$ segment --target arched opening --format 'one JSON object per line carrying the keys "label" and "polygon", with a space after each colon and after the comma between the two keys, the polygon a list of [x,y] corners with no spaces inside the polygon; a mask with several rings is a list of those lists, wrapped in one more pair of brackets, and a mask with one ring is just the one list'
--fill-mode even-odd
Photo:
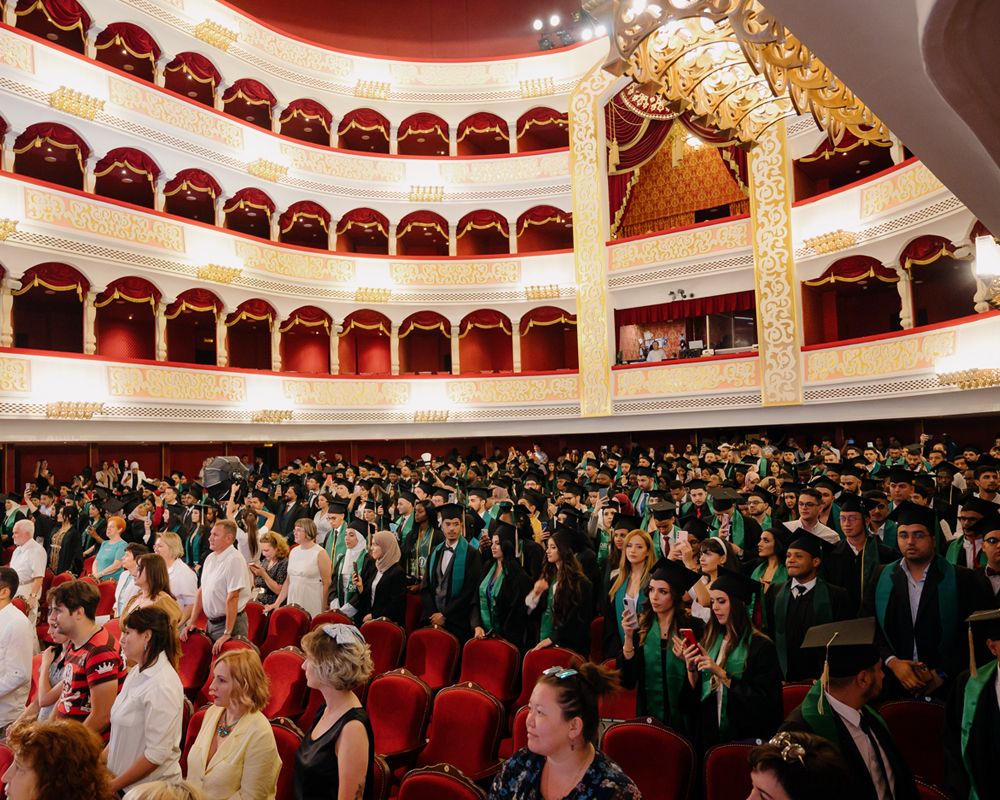
{"label": "arched opening", "polygon": [[876,174],[892,166],[891,142],[869,142],[861,140],[845,128],[840,141],[836,144],[826,137],[812,153],[793,161],[793,171],[796,201],[837,189]]}
{"label": "arched opening", "polygon": [[198,53],[187,51],[177,54],[164,68],[164,87],[168,89],[210,107],[214,107],[216,90],[221,82],[221,76],[214,64],[206,57]]}
{"label": "arched opening", "polygon": [[46,262],[27,269],[21,280],[21,287],[13,292],[12,320],[14,346],[20,348],[75,353],[83,353],[83,298],[89,290],[89,282],[75,267],[59,262]]}
{"label": "arched opening", "polygon": [[409,316],[401,323],[399,331],[399,366],[401,374],[428,374],[451,373],[451,353],[450,324],[446,318],[434,311],[420,311]]}
{"label": "arched opening", "polygon": [[267,301],[255,298],[242,302],[226,319],[229,365],[234,368],[247,369],[270,370],[272,366],[271,350],[273,325],[276,319],[276,311]]}
{"label": "arched opening", "polygon": [[478,210],[469,213],[460,219],[456,229],[456,253],[460,256],[472,256],[506,254],[510,252],[509,230],[507,220],[497,212],[489,210]]}
{"label": "arched opening", "polygon": [[551,108],[537,107],[526,112],[517,120],[517,152],[525,152],[569,147],[569,130],[568,114],[558,112]]}
{"label": "arched opening", "polygon": [[388,219],[383,215],[371,208],[360,208],[348,212],[340,219],[336,232],[336,252],[347,253],[389,254]]}
{"label": "arched opening", "polygon": [[14,140],[14,173],[79,190],[84,188],[85,163],[91,149],[76,132],[60,123],[40,122],[29,126]]}
{"label": "arched opening", "polygon": [[96,318],[96,354],[115,359],[155,359],[155,308],[161,297],[160,291],[149,281],[137,276],[125,276],[114,281],[95,298]]}
{"label": "arched opening", "polygon": [[218,311],[222,308],[222,303],[214,293],[202,288],[192,288],[183,292],[166,309],[167,360],[173,362],[215,366],[217,362],[216,324]]}
{"label": "arched opening", "polygon": [[[80,54],[85,54],[86,33],[91,25],[91,17],[76,0],[17,0],[15,15],[16,27]],[[15,0],[7,0],[8,4]]]}
{"label": "arched opening", "polygon": [[292,312],[280,328],[281,339],[282,371],[311,374],[330,374],[331,318],[327,313],[314,306],[304,306]]}
{"label": "arched opening", "polygon": [[912,281],[913,317],[916,326],[938,323],[974,314],[974,295],[978,289],[971,261],[953,258],[955,246],[942,236],[926,235],[912,240],[904,249],[900,257],[900,265],[909,272]]}
{"label": "arched opening", "polygon": [[248,78],[236,80],[222,95],[223,109],[226,113],[267,130],[271,130],[273,109],[277,100],[267,87],[259,81]]}
{"label": "arched opening", "polygon": [[802,282],[804,341],[806,345],[877,335],[900,329],[901,300],[897,287],[899,276],[876,259],[866,256],[852,256],[837,260],[817,279]]}
{"label": "arched opening", "polygon": [[155,77],[155,65],[161,54],[161,50],[154,38],[145,30],[136,24],[125,22],[116,22],[108,25],[95,39],[95,60],[152,83]]}
{"label": "arched opening", "polygon": [[558,308],[545,306],[533,309],[522,317],[519,326],[519,334],[521,338],[521,359],[523,371],[539,371],[574,370],[578,368],[578,359],[576,325],[576,316]]}
{"label": "arched opening", "polygon": [[320,205],[311,201],[299,201],[288,207],[279,219],[279,240],[284,243],[316,249],[328,250],[330,214]]}
{"label": "arched opening", "polygon": [[509,130],[506,121],[494,114],[487,112],[480,112],[470,116],[459,123],[456,134],[458,156],[500,155],[510,153]]}
{"label": "arched opening", "polygon": [[164,187],[164,211],[187,219],[213,225],[216,221],[216,202],[221,194],[221,187],[211,175],[199,169],[191,168],[179,171],[171,180],[167,181]]}
{"label": "arched opening", "polygon": [[511,321],[507,316],[493,309],[481,309],[467,315],[461,321],[459,328],[459,362],[462,373],[486,373],[509,372],[513,370],[513,350]]}
{"label": "arched opening", "polygon": [[247,187],[236,192],[223,206],[226,228],[263,239],[269,240],[271,236],[271,217],[275,210],[275,203],[266,193],[253,187]]}
{"label": "arched opening", "polygon": [[94,173],[95,179],[94,188],[95,194],[148,208],[155,208],[155,183],[160,172],[158,165],[146,154],[134,148],[123,147],[112,149],[96,163]]}
{"label": "arched opening", "polygon": [[447,156],[449,152],[449,126],[441,117],[434,114],[423,112],[412,115],[401,122],[397,135],[397,151],[400,155],[419,156]]}
{"label": "arched opening", "polygon": [[361,308],[345,318],[339,340],[338,358],[341,374],[360,375],[389,375],[391,371],[391,323],[388,317],[376,311]]}
{"label": "arched opening", "polygon": [[397,225],[397,254],[411,256],[447,256],[449,252],[449,229],[447,221],[436,213],[424,210],[418,210],[404,216]]}
{"label": "arched opening", "polygon": [[532,208],[520,215],[517,224],[517,249],[519,253],[573,249],[572,213],[562,211],[552,206],[543,205]]}
{"label": "arched opening", "polygon": [[351,111],[343,117],[338,128],[338,147],[347,150],[388,154],[390,150],[390,125],[388,119],[378,112],[368,107]]}
{"label": "arched opening", "polygon": [[281,134],[298,140],[316,144],[330,146],[332,117],[329,110],[321,104],[313,100],[305,98],[300,98],[289,103],[279,119]]}

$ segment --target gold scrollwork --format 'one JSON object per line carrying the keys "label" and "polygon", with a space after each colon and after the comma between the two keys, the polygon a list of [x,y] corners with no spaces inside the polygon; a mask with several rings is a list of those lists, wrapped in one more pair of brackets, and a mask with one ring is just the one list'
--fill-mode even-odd
{"label": "gold scrollwork", "polygon": [[952,329],[915,336],[901,337],[882,342],[867,343],[848,348],[829,349],[808,352],[806,362],[806,375],[809,382],[844,380],[890,375],[905,372],[933,370],[937,361],[954,354],[956,345],[956,333]]}
{"label": "gold scrollwork", "polygon": [[615,396],[621,399],[694,394],[713,391],[729,391],[755,389],[760,385],[759,359],[753,358],[697,364],[628,369],[615,372]]}
{"label": "gold scrollwork", "polygon": [[0,357],[0,391],[24,393],[31,391],[31,376],[30,361],[26,359],[6,357]]}
{"label": "gold scrollwork", "polygon": [[476,62],[438,64],[426,62],[395,62],[390,64],[390,74],[397,85],[417,87],[448,87],[452,86],[477,87],[511,86],[515,84],[517,74],[516,65],[508,60],[504,62]]}
{"label": "gold scrollwork", "polygon": [[518,283],[521,279],[521,261],[513,260],[424,262],[390,262],[389,267],[390,279],[396,284],[402,286],[474,286]]}
{"label": "gold scrollwork", "polygon": [[17,230],[18,224],[18,220],[6,218],[0,218],[0,242],[5,241]]}
{"label": "gold scrollwork", "polygon": [[306,406],[324,406],[342,408],[392,407],[403,405],[409,401],[412,388],[407,381],[335,380],[299,380],[287,379],[282,381],[284,396],[297,405]]}
{"label": "gold scrollwork", "polygon": [[359,154],[352,154],[311,150],[284,142],[281,146],[282,155],[288,158],[293,169],[340,179],[394,183],[402,182],[406,175],[406,165],[399,160],[370,158]]}
{"label": "gold scrollwork", "polygon": [[194,27],[195,36],[202,41],[221,50],[226,51],[237,41],[239,35],[237,31],[229,29],[217,22],[206,19]]}
{"label": "gold scrollwork", "polygon": [[246,382],[244,376],[204,371],[117,366],[108,365],[106,369],[110,396],[119,397],[183,401],[224,402],[241,402],[246,400]]}
{"label": "gold scrollwork", "polygon": [[236,252],[247,268],[272,274],[295,278],[344,283],[353,281],[355,277],[355,263],[348,259],[312,255],[259,245],[239,240],[236,244]]}
{"label": "gold scrollwork", "polygon": [[565,151],[536,156],[519,156],[515,158],[473,159],[442,163],[439,168],[442,179],[450,186],[456,184],[485,184],[496,185],[551,178],[565,178],[569,173],[569,154]]}
{"label": "gold scrollwork", "polygon": [[61,86],[48,95],[49,105],[53,108],[92,121],[104,107],[106,101],[69,88],[65,86]]}
{"label": "gold scrollwork", "polygon": [[893,174],[883,179],[872,182],[862,187],[860,200],[861,206],[861,218],[867,219],[902,205],[922,198],[944,188],[943,184],[936,178],[926,166],[920,163]]}
{"label": "gold scrollwork", "polygon": [[577,401],[578,381],[577,376],[568,376],[504,379],[448,381],[446,391],[450,402],[463,405],[514,404],[568,402]]}
{"label": "gold scrollwork", "polygon": [[34,74],[34,53],[32,44],[21,36],[3,30],[0,34],[0,64],[5,64],[26,73]]}
{"label": "gold scrollwork", "polygon": [[335,78],[342,80],[349,78],[353,71],[353,59],[326,49],[309,45],[275,33],[252,21],[242,18],[239,23],[239,37],[242,46],[256,49],[278,59],[281,65],[292,65],[322,74],[325,79]]}
{"label": "gold scrollwork", "polygon": [[242,274],[242,270],[239,268],[226,267],[218,264],[207,264],[199,267],[197,271],[197,277],[202,280],[210,281],[223,284],[230,284],[237,280]]}
{"label": "gold scrollwork", "polygon": [[715,225],[612,245],[610,249],[610,269],[614,271],[643,266],[654,266],[677,260],[700,258],[712,253],[748,248],[751,244],[751,225],[749,220],[740,220],[735,222]]}
{"label": "gold scrollwork", "polygon": [[259,158],[247,164],[247,172],[251,175],[272,182],[276,182],[282,179],[288,173],[288,167],[284,165],[263,158]]}

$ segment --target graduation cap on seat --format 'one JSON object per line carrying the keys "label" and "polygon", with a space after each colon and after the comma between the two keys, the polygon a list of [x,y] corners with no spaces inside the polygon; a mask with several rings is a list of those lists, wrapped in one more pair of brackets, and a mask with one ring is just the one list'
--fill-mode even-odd
{"label": "graduation cap on seat", "polygon": [[665,581],[680,592],[686,592],[699,580],[700,575],[684,566],[683,562],[666,558],[662,558],[653,565],[649,578],[650,581],[655,580]]}

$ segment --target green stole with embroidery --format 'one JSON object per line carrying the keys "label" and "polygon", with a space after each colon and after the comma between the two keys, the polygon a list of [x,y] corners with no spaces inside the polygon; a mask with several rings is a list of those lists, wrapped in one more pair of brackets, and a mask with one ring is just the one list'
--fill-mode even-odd
{"label": "green stole with embroidery", "polygon": [[[956,622],[958,610],[957,583],[955,567],[947,562],[942,556],[936,556],[932,564],[936,564],[943,576],[938,585],[938,611],[942,632],[942,643],[946,648],[954,643],[957,630]],[[901,560],[892,563],[883,570],[877,583],[875,596],[876,616],[880,627],[891,645],[896,648],[885,628],[885,617],[893,586],[893,579],[901,564]],[[906,654],[907,659],[912,656]]]}
{"label": "green stole with embroidery", "polygon": [[994,660],[979,670],[976,677],[970,677],[965,687],[960,732],[960,749],[962,761],[970,780],[969,800],[980,800],[974,778],[970,754],[968,752],[968,746],[972,727],[979,702],[983,693],[987,686],[991,686],[993,679],[997,675],[998,660]]}
{"label": "green stole with embroidery", "polygon": [[[493,614],[495,606],[495,599],[501,589],[505,575],[503,570],[497,571],[497,565],[495,562],[479,586],[479,607],[484,630],[488,632],[493,629]],[[490,581],[496,575],[491,588]]]}
{"label": "green stole with embroidery", "polygon": [[665,671],[661,640],[662,633],[657,616],[653,613],[651,626],[643,643],[645,712],[661,721],[680,733],[686,733],[687,726],[680,708],[680,695],[686,676],[686,666],[683,660],[674,655],[672,648],[668,642],[665,655],[666,667]]}
{"label": "green stole with embroidery", "polygon": [[[961,536],[949,543],[945,556],[945,558],[951,565],[958,565],[958,560],[963,550],[965,536]],[[977,558],[977,566],[985,566],[987,562],[986,554],[981,546]]]}
{"label": "green stole with embroidery", "polygon": [[[785,627],[792,591],[791,581],[788,581],[781,589],[775,599],[774,609],[775,615],[775,643],[783,676],[787,673],[787,665],[788,659]],[[823,579],[818,579],[813,589],[812,611],[813,615],[811,626],[826,624],[833,621],[832,608],[828,586]]]}
{"label": "green stole with embroidery", "polygon": [[608,532],[603,529],[599,531],[600,537],[598,549],[596,556],[598,565],[602,570],[608,559],[610,548],[610,536]]}
{"label": "green stole with embroidery", "polygon": [[[625,577],[622,584],[615,593],[613,600],[613,606],[615,610],[615,619],[618,630],[619,640],[625,642],[625,636],[621,621],[624,610],[624,598],[629,581],[629,577]],[[636,610],[637,618],[641,615],[645,598],[645,586],[642,586],[636,599]]]}
{"label": "green stole with embroidery", "polygon": [[[722,694],[721,712],[719,726],[720,741],[726,741],[725,737],[728,733],[728,689],[723,683],[721,687],[713,681],[714,675],[710,672],[704,670],[701,674],[701,698],[703,702],[713,695],[716,688],[721,688]],[[749,643],[752,633],[748,632],[728,654],[724,668],[730,680],[734,681],[741,678],[745,670]],[[708,654],[717,664],[724,637],[718,636],[709,649]]]}
{"label": "green stole with embroidery", "polygon": [[345,537],[347,526],[346,519],[341,525],[330,530],[324,543],[326,551],[332,563],[336,563],[339,557],[341,559],[346,555],[346,546]]}

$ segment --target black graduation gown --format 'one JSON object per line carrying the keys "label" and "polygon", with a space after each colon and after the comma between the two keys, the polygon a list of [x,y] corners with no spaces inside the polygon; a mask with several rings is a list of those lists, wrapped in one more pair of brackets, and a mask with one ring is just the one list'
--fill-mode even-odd
{"label": "black graduation gown", "polygon": [[[743,522],[743,532],[744,536],[743,540],[742,553],[740,557],[740,561],[743,566],[752,568],[758,560],[759,556],[759,543],[762,533],[761,525],[755,520],[749,516],[741,514]],[[744,571],[750,571],[746,568]]]}
{"label": "black graduation gown", "polygon": [[[523,652],[528,648],[527,642],[528,616],[525,598],[532,588],[534,582],[519,565],[515,568],[508,568],[499,592],[494,600],[494,609],[491,629],[487,631],[510,642]],[[494,565],[494,560],[484,561],[476,587],[476,594],[473,601],[473,627],[486,627],[483,623],[480,604],[479,587]]]}
{"label": "black graduation gown", "polygon": [[[801,645],[808,629],[814,625],[844,620],[850,617],[850,601],[846,590],[832,584],[819,577],[816,584],[802,599],[797,599],[792,591],[792,580],[765,595],[770,631],[772,638],[777,636],[776,606],[782,597],[789,596],[788,610],[784,630],[784,643],[786,662],[784,677],[787,682],[818,678],[822,672],[824,655],[821,649],[803,650]],[[832,618],[828,620],[819,620],[813,607],[817,588],[824,583],[829,593]]]}
{"label": "black graduation gown", "polygon": [[470,545],[467,550],[465,564],[465,572],[460,592],[452,594],[451,588],[454,577],[455,556],[451,558],[446,573],[442,576],[438,567],[441,562],[442,548],[437,557],[428,565],[427,582],[421,593],[423,612],[422,621],[424,625],[430,624],[430,617],[439,611],[436,602],[436,592],[440,579],[448,582],[448,598],[444,608],[440,610],[445,618],[444,628],[452,633],[463,643],[472,637],[473,604],[478,602],[478,578],[481,573],[481,562],[479,552],[475,547]]}
{"label": "black graduation gown", "polygon": [[83,560],[82,554],[83,550],[81,534],[76,526],[71,526],[64,535],[61,542],[57,562],[56,575],[68,571],[78,576],[82,570]]}
{"label": "black graduation gown", "polygon": [[[590,624],[593,617],[589,609],[593,608],[593,587],[588,578],[584,577],[581,582],[579,602],[575,603],[566,617],[560,620],[554,620],[551,638],[553,645],[570,649],[584,656],[589,653],[590,637]],[[529,615],[537,622],[541,620],[548,603],[548,592],[544,592],[540,598],[537,606]],[[534,636],[534,643],[540,641],[536,625]]]}
{"label": "black graduation gown", "polygon": [[874,592],[875,581],[878,571],[877,566],[890,563],[898,559],[898,552],[884,545],[880,541],[876,542],[877,563],[872,571],[869,579],[862,588],[862,553],[856,555],[846,540],[836,545],[823,562],[823,574],[828,582],[847,590],[849,601],[849,617],[857,617],[863,602],[863,597],[867,597]]}
{"label": "black graduation gown", "polygon": [[372,598],[372,585],[376,573],[373,573],[371,581],[363,582],[363,591],[356,604],[359,613],[356,618],[359,622],[370,613],[373,619],[385,617],[401,626],[405,626],[406,608],[406,580],[402,567],[396,562],[382,576]]}
{"label": "black graduation gown", "polygon": [[[340,583],[341,578],[340,573],[345,555],[340,555],[333,566],[332,577],[329,593],[329,601],[336,597],[341,606],[349,600],[343,594]],[[366,554],[359,574],[362,581],[363,590],[375,576],[377,570],[374,559],[370,555]],[[352,604],[357,611],[360,600],[360,595],[356,595]],[[356,617],[355,622],[359,625],[363,617]],[[354,593],[353,587],[348,593],[349,595]]]}
{"label": "black graduation gown", "polygon": [[[1000,673],[996,673],[990,685],[984,686],[977,707],[969,737],[968,748],[980,800],[1000,797],[1000,771],[997,767],[1000,762],[1000,708],[997,701],[996,682]],[[964,694],[970,675],[967,669],[958,676],[946,706],[946,728],[945,751],[946,778],[951,797],[963,800],[969,796],[970,780],[962,758],[961,745],[961,727],[964,703]]]}
{"label": "black graduation gown", "polygon": [[520,539],[518,545],[521,549],[521,554],[520,561],[524,571],[533,583],[541,576],[545,561],[545,554],[542,546],[532,540]]}
{"label": "black graduation gown", "polygon": [[[418,535],[417,525],[416,522],[400,544],[400,563],[407,577],[408,584],[415,585],[419,583],[415,573],[411,575],[411,560],[417,547]],[[427,551],[429,560],[429,555],[444,539],[442,532],[435,526],[431,531],[431,545],[429,551],[425,550],[427,543],[422,543],[420,549],[422,555]],[[476,547],[473,542],[470,547]]]}

